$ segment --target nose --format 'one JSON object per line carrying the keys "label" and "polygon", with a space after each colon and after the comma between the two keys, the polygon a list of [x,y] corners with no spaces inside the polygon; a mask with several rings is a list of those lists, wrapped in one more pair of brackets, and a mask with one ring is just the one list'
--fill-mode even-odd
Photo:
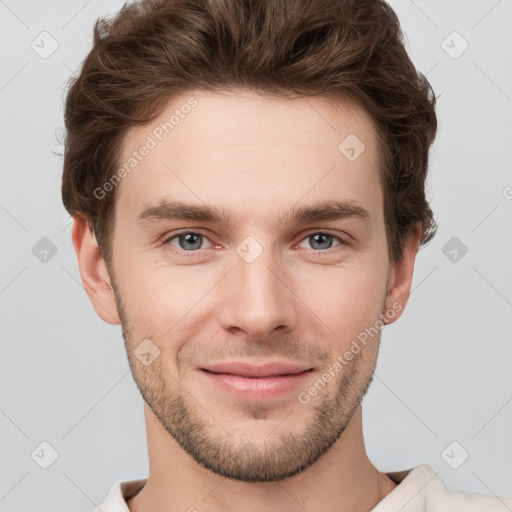
{"label": "nose", "polygon": [[265,249],[256,260],[249,263],[237,255],[234,259],[234,267],[228,275],[222,294],[222,298],[219,304],[219,312],[221,324],[224,329],[234,334],[243,332],[245,336],[254,339],[263,339],[272,334],[274,330],[289,331],[295,327],[297,316],[296,306],[297,302],[289,284],[289,274],[282,262],[269,250]]}

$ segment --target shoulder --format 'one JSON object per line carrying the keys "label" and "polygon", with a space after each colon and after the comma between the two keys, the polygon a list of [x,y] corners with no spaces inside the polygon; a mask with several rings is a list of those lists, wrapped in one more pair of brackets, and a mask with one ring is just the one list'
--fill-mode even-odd
{"label": "shoulder", "polygon": [[472,512],[501,512],[512,511],[512,499],[501,496],[476,493],[465,493],[447,488],[437,474],[431,468],[430,470],[435,476],[432,482],[433,484],[431,489],[426,489],[425,495],[426,511],[457,510]]}
{"label": "shoulder", "polygon": [[91,512],[130,512],[127,504],[127,500],[136,495],[146,483],[147,479],[137,479],[139,480],[122,481],[116,482],[111,489],[104,501],[99,507],[94,508]]}
{"label": "shoulder", "polygon": [[476,493],[465,493],[449,489],[434,470],[429,465],[424,464],[408,470],[386,474],[399,485],[375,507],[371,512],[384,512],[400,510],[402,512],[459,512],[504,512],[508,510],[512,511],[512,499],[506,497]]}

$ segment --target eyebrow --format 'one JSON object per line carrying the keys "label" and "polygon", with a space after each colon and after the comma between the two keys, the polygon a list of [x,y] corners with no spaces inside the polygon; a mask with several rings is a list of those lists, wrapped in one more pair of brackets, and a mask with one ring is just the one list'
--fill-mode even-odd
{"label": "eyebrow", "polygon": [[[161,220],[174,220],[195,221],[211,223],[221,223],[229,225],[233,218],[233,212],[222,208],[218,208],[203,204],[186,203],[181,201],[165,199],[156,204],[147,203],[136,217],[136,224],[146,226]],[[368,224],[372,223],[371,215],[367,210],[353,201],[333,201],[315,203],[311,205],[292,208],[278,219],[277,223],[283,221],[290,223],[302,223],[318,221],[328,221],[348,219],[360,220]]]}

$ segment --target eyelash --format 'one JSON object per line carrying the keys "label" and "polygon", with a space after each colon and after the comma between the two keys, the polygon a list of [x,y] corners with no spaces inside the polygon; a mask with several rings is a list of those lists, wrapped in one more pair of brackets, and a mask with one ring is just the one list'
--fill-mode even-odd
{"label": "eyelash", "polygon": [[[173,234],[173,235],[164,239],[162,243],[171,247],[171,251],[181,255],[184,257],[193,257],[199,255],[208,249],[202,249],[187,251],[181,249],[177,249],[169,243],[181,235],[190,234],[198,235],[209,240],[207,236],[197,231],[185,230]],[[332,237],[340,243],[338,245],[325,250],[310,249],[311,253],[316,255],[331,254],[343,246],[347,246],[350,244],[344,239],[328,231],[320,231],[312,231],[304,235],[301,242],[313,235],[318,234],[327,235]]]}

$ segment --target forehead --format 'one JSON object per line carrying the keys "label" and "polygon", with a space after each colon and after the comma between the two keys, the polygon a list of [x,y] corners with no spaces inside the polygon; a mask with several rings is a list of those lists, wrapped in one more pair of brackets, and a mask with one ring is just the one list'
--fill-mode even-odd
{"label": "forehead", "polygon": [[[237,210],[237,220],[254,218],[255,211],[262,220],[267,215],[282,214],[288,209],[301,203],[343,199],[365,204],[376,216],[382,207],[379,173],[380,158],[376,131],[372,119],[361,106],[348,100],[335,103],[326,97],[267,98],[248,90],[213,92],[192,90],[172,99],[155,119],[147,125],[133,127],[124,139],[121,165],[128,169],[116,192],[116,211],[134,220],[145,205],[165,197],[187,201],[209,203]],[[131,159],[133,166],[126,165]]]}

